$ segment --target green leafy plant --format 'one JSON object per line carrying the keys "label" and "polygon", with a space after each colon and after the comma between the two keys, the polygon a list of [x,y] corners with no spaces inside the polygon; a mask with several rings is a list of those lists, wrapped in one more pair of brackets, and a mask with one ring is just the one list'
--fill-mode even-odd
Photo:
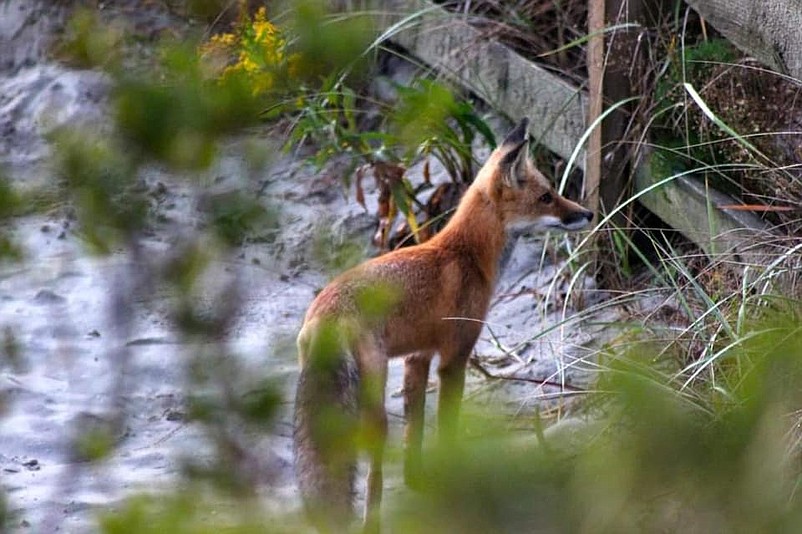
{"label": "green leafy plant", "polygon": [[[367,18],[358,13],[336,19],[328,18],[319,2],[301,2],[293,8],[288,21],[279,26],[268,20],[266,9],[261,8],[251,17],[244,11],[231,32],[214,35],[199,50],[217,80],[243,79],[266,104],[265,117],[293,114],[293,125],[287,147],[310,141],[316,146],[311,161],[321,167],[333,159],[345,156],[350,159],[349,169],[343,174],[348,184],[355,177],[358,201],[364,205],[360,182],[367,172],[372,172],[381,190],[379,213],[382,228],[377,235],[376,243],[386,248],[390,237],[390,227],[400,211],[416,241],[424,240],[428,234],[421,234],[415,210],[425,211],[406,175],[406,170],[415,160],[424,159],[424,183],[429,184],[429,158],[436,158],[455,183],[470,183],[476,170],[472,144],[479,135],[492,147],[496,144],[492,131],[467,100],[458,98],[445,84],[419,78],[412,87],[395,86],[399,98],[392,104],[372,102],[382,119],[379,128],[366,128],[362,119],[366,102],[358,89],[366,51],[374,51],[381,38],[369,46],[363,38],[373,33]],[[336,32],[338,26],[347,25],[348,33]]]}
{"label": "green leafy plant", "polygon": [[380,104],[380,112],[384,119],[379,129],[364,131],[359,116],[361,112],[358,94],[334,76],[320,93],[306,96],[301,100],[291,139],[292,144],[311,139],[317,150],[311,159],[319,166],[344,155],[351,161],[345,177],[355,176],[358,201],[364,205],[361,183],[367,172],[372,172],[380,189],[379,211],[380,229],[375,242],[385,248],[390,238],[390,227],[398,212],[402,214],[416,241],[426,240],[420,228],[414,208],[426,211],[405,171],[416,161],[423,159],[423,185],[430,185],[430,159],[434,159],[442,165],[454,184],[469,184],[477,169],[472,143],[480,136],[490,147],[495,147],[495,138],[490,128],[467,100],[457,98],[446,85],[432,80],[419,79],[411,87],[397,87],[398,101],[392,105]]}

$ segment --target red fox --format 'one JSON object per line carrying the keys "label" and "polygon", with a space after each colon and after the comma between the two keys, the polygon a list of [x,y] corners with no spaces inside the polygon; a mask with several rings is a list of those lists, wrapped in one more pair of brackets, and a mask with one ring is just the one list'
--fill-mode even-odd
{"label": "red fox", "polygon": [[[297,477],[304,504],[312,522],[322,531],[344,532],[352,520],[355,467],[358,450],[364,449],[370,458],[364,519],[365,530],[377,532],[382,489],[382,462],[387,430],[385,395],[388,359],[406,355],[404,382],[405,435],[404,476],[407,485],[416,489],[422,482],[421,448],[423,433],[425,391],[432,357],[439,353],[438,439],[443,443],[453,438],[464,386],[466,364],[483,326],[498,273],[499,263],[509,233],[522,229],[579,230],[592,221],[593,213],[559,195],[529,159],[528,120],[524,119],[510,132],[499,147],[495,149],[462,198],[453,217],[442,231],[426,242],[371,259],[337,277],[317,295],[308,310],[297,340],[301,370],[296,393],[294,447]],[[370,313],[370,288],[379,287],[387,302],[383,311]]]}

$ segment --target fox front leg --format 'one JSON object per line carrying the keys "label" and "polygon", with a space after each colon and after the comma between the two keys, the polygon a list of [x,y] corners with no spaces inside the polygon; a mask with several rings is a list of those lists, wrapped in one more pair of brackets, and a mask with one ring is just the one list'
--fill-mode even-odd
{"label": "fox front leg", "polygon": [[421,454],[424,427],[426,391],[430,366],[433,353],[419,352],[405,357],[404,388],[404,404],[405,422],[404,445],[404,482],[410,488],[416,490],[422,489],[423,479],[422,452]]}
{"label": "fox front leg", "polygon": [[462,331],[461,342],[455,344],[451,350],[445,349],[440,351],[440,364],[438,368],[440,383],[438,402],[438,440],[441,446],[448,446],[453,444],[456,439],[457,427],[465,382],[465,373],[468,360],[481,329],[472,325]]}

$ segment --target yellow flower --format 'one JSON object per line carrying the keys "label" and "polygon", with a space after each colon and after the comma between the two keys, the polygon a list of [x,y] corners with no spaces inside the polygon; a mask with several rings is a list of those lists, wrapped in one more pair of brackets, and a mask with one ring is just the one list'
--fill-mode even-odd
{"label": "yellow flower", "polygon": [[211,43],[223,46],[234,46],[237,40],[235,35],[231,33],[224,33],[222,34],[216,34],[211,37]]}
{"label": "yellow flower", "polygon": [[267,15],[266,6],[261,6],[257,11],[255,14],[254,18],[254,22],[267,22]]}
{"label": "yellow flower", "polygon": [[229,58],[236,57],[236,61],[226,66],[218,76],[222,79],[230,76],[244,74],[250,81],[255,95],[266,92],[274,87],[275,83],[274,77],[277,72],[285,72],[291,77],[297,77],[301,58],[297,53],[287,57],[286,50],[287,44],[279,29],[267,19],[267,9],[263,5],[254,15],[252,20],[247,18],[240,23],[235,33],[225,33],[212,36],[200,50],[201,55],[210,59],[225,53]]}

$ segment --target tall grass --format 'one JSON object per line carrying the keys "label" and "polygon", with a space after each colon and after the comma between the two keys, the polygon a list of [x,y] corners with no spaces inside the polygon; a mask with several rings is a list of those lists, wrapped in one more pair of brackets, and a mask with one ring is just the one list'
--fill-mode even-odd
{"label": "tall grass", "polygon": [[[645,124],[663,127],[666,116],[671,116],[676,130],[687,132],[683,140],[666,144],[661,132],[656,149],[690,155],[688,166],[669,168],[646,189],[634,193],[604,216],[592,233],[567,246],[558,238],[550,245],[567,251],[567,258],[549,288],[546,302],[560,302],[561,313],[555,318],[544,311],[545,326],[527,341],[534,342],[555,332],[568,333],[609,312],[616,312],[607,329],[619,333],[608,337],[577,360],[561,363],[556,373],[541,380],[545,384],[562,384],[567,367],[580,365],[597,370],[601,380],[584,395],[597,418],[610,422],[611,405],[594,401],[620,392],[607,381],[611,375],[625,380],[644,381],[656,396],[665,396],[711,423],[756,412],[743,396],[747,384],[752,384],[774,356],[792,363],[802,356],[798,342],[787,342],[799,335],[799,311],[800,235],[786,232],[800,212],[780,207],[775,211],[788,214],[790,222],[772,232],[752,234],[751,240],[732,237],[737,249],[724,248],[712,241],[707,253],[687,241],[668,238],[666,228],[648,228],[629,220],[629,227],[610,227],[614,216],[625,214],[639,199],[681,179],[713,174],[728,176],[734,171],[787,173],[790,168],[768,156],[752,142],[755,134],[739,131],[706,102],[704,92],[696,89],[699,80],[684,78],[678,84],[687,97],[684,102],[661,101],[649,109]],[[567,523],[549,523],[554,515],[545,512],[526,526],[557,530],[582,524],[591,531],[630,527],[642,529],[677,528],[688,530],[720,529],[744,519],[738,510],[725,506],[699,513],[709,502],[696,509],[671,489],[630,518],[634,523],[618,522],[639,507],[631,499],[637,492],[606,501],[594,510],[577,511],[577,516],[598,514],[599,524],[570,523],[577,518],[569,511]],[[742,439],[775,440],[764,460],[775,470],[776,509],[764,509],[763,520],[789,526],[799,520],[794,491],[798,438],[794,429],[798,421],[797,399],[774,406],[764,422],[743,430]],[[577,311],[560,293],[564,278],[575,303],[581,303],[582,276],[591,269],[593,242],[614,243],[605,260],[625,270],[629,283],[609,292],[610,298]],[[643,431],[679,443],[672,458],[681,459],[711,445],[711,455],[731,438],[709,435],[702,444],[668,424],[664,434],[656,428]],[[598,490],[600,495],[631,482],[635,476],[655,476],[664,460],[658,457],[617,472],[612,467]],[[697,148],[730,143],[749,153],[747,157],[734,163],[705,159]],[[672,114],[692,105],[717,133],[715,141],[699,141],[687,114]],[[709,471],[701,465],[668,476],[696,495],[707,486],[698,476]],[[638,429],[663,425],[665,412],[641,410],[635,401],[626,405]],[[741,504],[751,509],[762,499],[755,490],[743,489]],[[722,462],[714,479],[725,478],[743,464]],[[577,393],[543,386],[537,396],[544,401],[556,395]],[[535,495],[538,481],[550,475],[540,472],[526,487]],[[710,216],[707,231],[713,236],[722,233]],[[783,421],[774,431],[766,427],[774,416]],[[556,478],[577,476],[571,467]],[[456,478],[455,486],[468,487],[468,479]],[[551,486],[544,497],[564,494]],[[760,137],[781,136],[790,132],[768,132]],[[714,493],[723,490],[714,483],[706,487]],[[683,53],[681,71],[689,73]],[[664,516],[649,514],[662,507]],[[638,438],[624,431],[625,440]],[[512,493],[527,491],[513,485]],[[476,491],[493,503],[492,496]],[[668,72],[655,65],[655,72]],[[768,200],[782,204],[780,197]],[[594,485],[584,478],[580,484]],[[643,139],[639,146],[651,145]],[[800,179],[790,176],[790,184]],[[647,310],[637,308],[647,302]]]}

